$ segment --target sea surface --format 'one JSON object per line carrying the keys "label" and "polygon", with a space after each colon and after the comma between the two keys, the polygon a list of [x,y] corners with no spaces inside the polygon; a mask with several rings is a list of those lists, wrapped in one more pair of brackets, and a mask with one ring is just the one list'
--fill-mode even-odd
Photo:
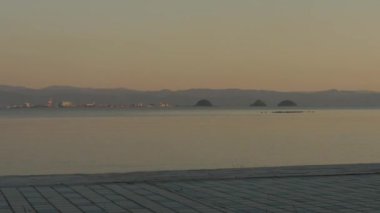
{"label": "sea surface", "polygon": [[294,165],[315,165],[361,163],[380,163],[380,109],[296,109],[304,113],[273,113],[276,109],[192,109],[142,110],[41,110],[0,110],[0,175],[62,174],[73,173],[95,173],[197,169],[234,168]]}

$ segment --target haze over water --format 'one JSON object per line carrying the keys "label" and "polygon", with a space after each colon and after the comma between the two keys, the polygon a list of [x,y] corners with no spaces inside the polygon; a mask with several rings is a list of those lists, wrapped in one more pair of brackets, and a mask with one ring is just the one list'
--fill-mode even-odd
{"label": "haze over water", "polygon": [[334,164],[379,162],[380,156],[378,126],[380,122],[380,110],[319,110],[296,114],[275,114],[270,110],[230,109],[195,110],[194,109],[178,110],[166,110],[30,110],[26,111],[16,110],[0,110],[0,175],[52,174],[73,173],[96,173],[164,170],[205,169],[318,164]]}

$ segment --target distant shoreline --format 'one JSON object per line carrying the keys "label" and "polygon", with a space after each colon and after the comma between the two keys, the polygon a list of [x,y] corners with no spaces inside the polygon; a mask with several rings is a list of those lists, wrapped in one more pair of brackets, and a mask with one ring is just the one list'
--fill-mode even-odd
{"label": "distant shoreline", "polygon": [[380,108],[380,92],[364,91],[354,91],[330,90],[311,92],[288,92],[264,90],[222,89],[195,89],[172,91],[174,90],[142,91],[119,88],[117,89],[102,89],[84,88],[61,86],[56,86],[39,89],[33,89],[22,87],[0,86],[0,107],[29,105],[42,108],[52,104],[56,106],[60,104],[67,106],[74,105],[82,107],[91,107],[95,104],[104,107],[118,106],[121,108],[127,108],[133,105],[138,108],[142,104],[146,106],[151,105],[155,107],[161,105],[165,107],[187,107],[195,105],[197,101],[205,99],[210,101],[214,106],[225,107],[242,107],[252,105],[255,101],[260,100],[270,107],[277,106],[281,101],[288,100],[293,100],[299,107],[316,108],[356,108],[360,107],[365,108]]}

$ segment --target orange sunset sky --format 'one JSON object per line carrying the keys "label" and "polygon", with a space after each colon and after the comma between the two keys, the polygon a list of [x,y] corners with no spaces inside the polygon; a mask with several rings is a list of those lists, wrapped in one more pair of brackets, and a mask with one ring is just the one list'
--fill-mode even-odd
{"label": "orange sunset sky", "polygon": [[305,91],[330,89],[367,90],[380,91],[380,1],[376,0],[193,0],[186,1],[172,0],[66,0],[62,1],[44,0],[5,0],[0,2],[0,84],[25,86],[39,88],[51,85],[68,85],[86,87],[123,87],[142,90],[204,88],[225,88],[264,89],[290,91],[300,90]]}

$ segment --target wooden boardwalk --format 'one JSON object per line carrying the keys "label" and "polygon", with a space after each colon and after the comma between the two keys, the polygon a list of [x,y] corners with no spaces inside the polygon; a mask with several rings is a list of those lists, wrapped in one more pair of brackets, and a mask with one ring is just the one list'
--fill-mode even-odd
{"label": "wooden boardwalk", "polygon": [[366,165],[314,166],[223,170],[193,171],[161,172],[123,174],[45,176],[15,177],[0,177],[0,213],[51,212],[148,212],[176,212],[180,213],[203,212],[323,212],[380,212],[380,164],[368,164]]}

